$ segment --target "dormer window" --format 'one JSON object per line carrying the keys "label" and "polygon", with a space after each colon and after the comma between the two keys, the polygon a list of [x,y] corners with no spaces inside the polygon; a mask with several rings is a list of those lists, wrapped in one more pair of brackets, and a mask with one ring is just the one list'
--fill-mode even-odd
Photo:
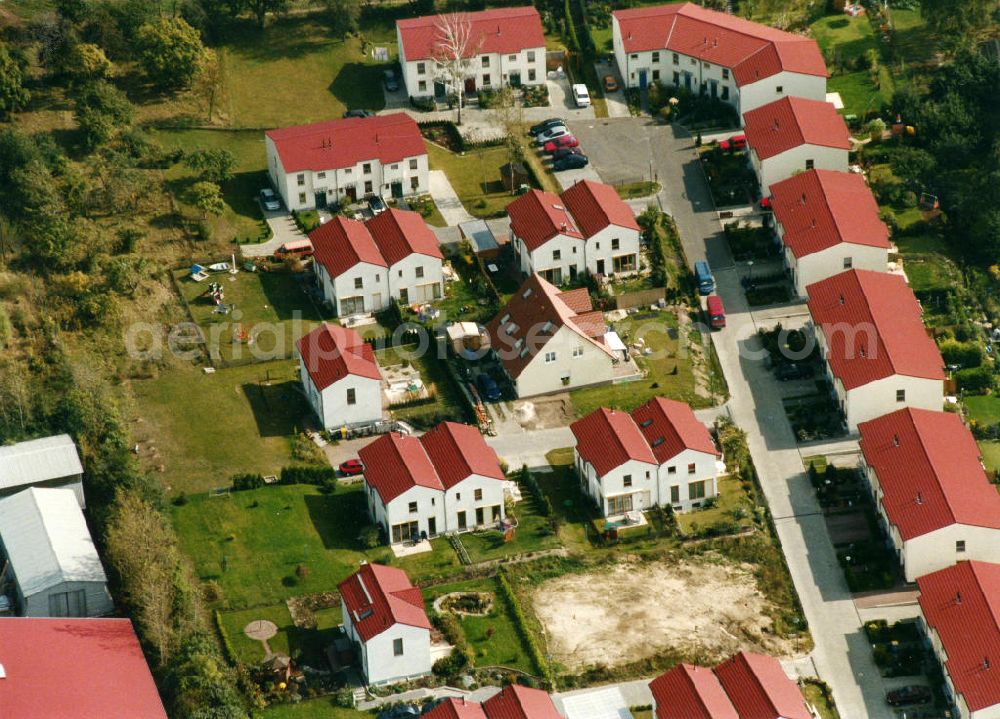
{"label": "dormer window", "polygon": [[524,299],[528,299],[532,293],[533,289],[534,288],[528,287],[522,294],[522,298]]}
{"label": "dormer window", "polygon": [[506,324],[510,319],[510,313],[505,313],[501,319],[500,322],[501,325]]}
{"label": "dormer window", "polygon": [[644,420],[640,423],[640,427],[645,428],[651,426],[653,422],[653,418],[649,418],[645,420]]}

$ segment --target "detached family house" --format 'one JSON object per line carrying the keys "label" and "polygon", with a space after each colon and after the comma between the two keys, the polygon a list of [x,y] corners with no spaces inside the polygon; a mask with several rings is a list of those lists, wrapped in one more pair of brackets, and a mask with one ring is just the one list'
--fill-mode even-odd
{"label": "detached family house", "polygon": [[404,570],[375,564],[363,564],[360,570],[338,585],[342,603],[342,619],[346,634],[358,648],[360,667],[368,684],[380,684],[405,680],[429,674],[432,668],[430,626],[420,589],[412,584]]}
{"label": "detached family house", "polygon": [[406,304],[427,302],[441,298],[443,293],[442,254],[437,239],[418,213],[392,208],[364,222],[337,216],[312,231],[310,235],[315,251],[317,281],[324,295],[340,317],[367,314],[385,309],[393,300]]}
{"label": "detached family house", "polygon": [[688,2],[651,7],[617,10],[612,13],[613,49],[620,73],[627,87],[645,88],[654,81],[728,102],[742,114],[787,95],[824,101],[828,74],[818,44],[812,39],[782,31]]}
{"label": "detached family house", "polygon": [[443,29],[444,16],[425,16],[397,21],[396,25],[400,64],[407,93],[412,97],[435,97],[441,99],[458,92],[472,94],[482,89],[497,89],[503,86],[539,85],[546,83],[546,58],[544,33],[539,13],[533,6],[491,9],[477,12],[456,14],[461,32],[469,37],[464,84],[461,88],[450,88],[451,79],[436,67],[434,60],[440,58],[446,33]]}
{"label": "detached family house", "polygon": [[85,501],[82,482],[83,469],[77,448],[70,435],[62,434],[0,447],[0,498],[22,491],[29,487],[71,488],[80,506],[85,508]]}
{"label": "detached family house", "polygon": [[404,112],[363,118],[348,118],[266,131],[265,137],[268,171],[272,183],[289,210],[305,210],[353,202],[371,195],[396,197],[427,192],[429,188],[427,156],[423,138],[415,121]]}
{"label": "detached family house", "polygon": [[718,460],[720,455],[707,429],[698,421],[690,407],[684,403],[657,397],[630,413],[601,408],[572,424],[571,429],[576,439],[575,462],[582,488],[597,504],[604,517],[618,516],[634,510],[641,511],[656,506],[671,506],[677,511],[686,511],[699,506],[706,500],[717,495]]}
{"label": "detached family house", "polygon": [[851,270],[807,286],[808,304],[819,348],[825,358],[840,408],[844,412],[849,430],[854,431],[859,424],[904,407],[941,410],[943,403],[944,362],[933,340],[928,336],[921,317],[921,307],[902,276],[861,270]]}
{"label": "detached family house", "polygon": [[107,578],[75,494],[71,489],[47,488],[31,488],[0,501],[0,596],[14,600],[20,615],[30,617],[95,617],[109,614],[114,608],[107,586]]}
{"label": "detached family house", "polygon": [[640,230],[633,212],[612,187],[585,179],[564,191],[561,196],[533,189],[515,200],[508,207],[513,245],[522,272],[526,274],[537,273],[555,285],[573,281],[583,272],[604,276],[635,273],[639,268]]}
{"label": "detached family house", "polygon": [[445,421],[418,438],[393,432],[383,435],[360,450],[359,456],[364,466],[364,488],[371,520],[381,527],[392,544],[434,537],[438,535],[498,525],[505,517],[503,484],[505,477],[494,451],[488,446],[476,427]]}
{"label": "detached family house", "polygon": [[798,173],[816,169],[847,172],[850,137],[847,125],[831,103],[800,97],[788,96],[744,113],[745,132],[752,166],[758,178],[762,194],[767,197],[773,185]]}
{"label": "detached family house", "polygon": [[324,323],[297,341],[300,377],[306,397],[324,428],[333,429],[371,424],[382,419],[382,396],[381,373],[372,348],[355,330],[330,323]]}
{"label": "detached family house", "polygon": [[957,414],[908,408],[859,424],[860,444],[864,459],[862,469],[868,481],[879,516],[895,550],[908,582],[915,581],[919,576],[942,569],[962,560],[1000,560],[1000,495],[989,481],[981,462],[978,445]]}
{"label": "detached family house", "polygon": [[608,329],[601,311],[593,309],[588,291],[584,288],[563,292],[534,273],[521,286],[508,303],[487,326],[491,352],[495,355],[521,398],[596,384],[611,382],[615,376],[615,366],[620,360],[618,351],[611,349],[606,339]]}
{"label": "detached family house", "polygon": [[777,235],[783,246],[784,260],[799,296],[804,296],[809,285],[850,269],[887,272],[890,244],[888,227],[881,221],[877,204],[863,177],[857,174],[824,170],[811,170],[774,184],[771,188],[771,201]]}
{"label": "detached family house", "polygon": [[923,628],[943,669],[945,680],[945,693],[957,711],[952,715],[964,719],[996,719],[1000,714],[1000,564],[970,561],[963,561],[954,566],[917,578]]}

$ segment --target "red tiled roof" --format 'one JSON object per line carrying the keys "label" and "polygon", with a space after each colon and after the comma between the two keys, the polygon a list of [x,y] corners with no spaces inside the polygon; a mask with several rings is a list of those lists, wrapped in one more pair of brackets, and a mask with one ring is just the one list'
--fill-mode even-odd
{"label": "red tiled roof", "polygon": [[394,265],[412,254],[419,254],[443,260],[443,255],[436,237],[424,221],[420,213],[390,208],[366,221],[366,226],[388,267]]}
{"label": "red tiled roof", "polygon": [[106,719],[110,717],[128,717],[138,719],[166,719],[166,714],[137,638],[128,619],[11,618],[0,618],[0,659],[6,678],[0,679],[0,716],[7,718],[40,719]]}
{"label": "red tiled roof", "polygon": [[559,292],[559,297],[562,301],[572,312],[580,314],[593,311],[589,290],[585,287]]}
{"label": "red tiled roof", "polygon": [[736,711],[715,674],[710,669],[682,663],[650,682],[650,689],[656,703],[655,719],[741,719]]}
{"label": "red tiled roof", "polygon": [[682,402],[655,397],[647,403],[633,410],[632,415],[641,432],[649,444],[658,463],[664,463],[687,449],[719,455],[708,429],[695,416],[689,405]]}
{"label": "red tiled roof", "polygon": [[969,711],[976,712],[1000,704],[1000,564],[963,561],[956,565],[924,576],[917,579],[920,592],[919,601],[926,623],[937,631],[947,659],[944,666],[957,692],[961,694]]}
{"label": "red tiled roof", "polygon": [[715,672],[741,719],[812,719],[799,688],[785,673],[777,659],[769,656],[747,652],[740,652],[715,668]]}
{"label": "red tiled roof", "polygon": [[876,380],[898,375],[937,380],[944,380],[943,361],[934,341],[928,337],[922,321],[920,307],[904,278],[898,275],[860,270],[850,270],[807,286],[808,305],[814,324],[822,330],[826,339],[827,357],[832,372],[848,391]]}
{"label": "red tiled roof", "polygon": [[707,9],[693,3],[686,2],[657,6],[614,11],[613,16],[618,20],[625,52],[630,53],[657,50],[677,52],[704,61],[730,68],[738,86],[743,86],[784,71],[824,77],[828,75],[822,55],[815,40],[785,32],[723,13]]}
{"label": "red tiled roof", "polygon": [[399,162],[406,158],[426,155],[423,138],[415,121],[404,112],[365,118],[348,118],[270,130],[265,133],[274,143],[285,174],[308,170],[323,171],[352,167],[363,161],[377,160],[384,164]]}
{"label": "red tiled roof", "polygon": [[485,713],[481,704],[461,699],[449,698],[439,705],[423,716],[423,719],[489,719]]}
{"label": "red tiled roof", "polygon": [[541,690],[529,688],[518,685],[507,685],[499,693],[488,699],[482,704],[488,719],[562,719],[548,694]]}
{"label": "red tiled roof", "polygon": [[564,204],[584,236],[589,237],[609,226],[613,225],[638,231],[640,229],[631,208],[623,201],[614,188],[608,185],[590,180],[582,180],[560,194]]}
{"label": "red tiled roof", "polygon": [[529,251],[534,251],[546,242],[560,234],[571,238],[584,239],[560,197],[552,193],[535,189],[531,189],[508,205],[507,209],[513,233],[522,239]]}
{"label": "red tiled roof", "polygon": [[474,474],[498,480],[505,480],[504,475],[495,452],[486,442],[482,434],[475,426],[450,422],[443,422],[419,438],[446,490]]}
{"label": "red tiled roof", "polygon": [[321,391],[348,375],[377,379],[381,379],[380,371],[371,346],[355,330],[330,323],[324,323],[298,340],[296,345],[305,366],[317,390]]}
{"label": "red tiled roof", "polygon": [[401,624],[430,630],[431,625],[425,611],[420,590],[412,585],[407,575],[403,570],[376,564],[365,564],[353,575],[338,585],[341,596],[359,637],[365,642],[397,624]]}
{"label": "red tiled roof", "polygon": [[905,541],[954,524],[961,524],[1000,529],[1000,496],[990,483],[980,462],[980,451],[970,431],[965,427],[957,414],[919,409],[907,408],[859,424],[860,445],[868,465],[874,469],[884,495],[882,502],[888,517]]}
{"label": "red tiled roof", "polygon": [[386,262],[367,229],[362,222],[336,214],[332,219],[313,230],[308,236],[313,244],[316,261],[325,267],[331,278],[336,278],[361,263],[368,263],[383,267],[387,266]]}
{"label": "red tiled roof", "polygon": [[847,243],[888,249],[890,245],[888,227],[879,219],[879,208],[863,177],[859,174],[820,170],[811,170],[771,185],[771,204],[776,221],[781,223],[784,232],[782,241],[798,259],[842,243]]}
{"label": "red tiled roof", "polygon": [[413,436],[406,436],[392,432],[381,436],[359,450],[359,456],[365,468],[365,483],[376,490],[383,503],[387,504],[400,495],[415,486],[422,486],[432,489],[443,490],[444,486],[420,439]]}
{"label": "red tiled roof", "polygon": [[794,96],[788,96],[744,113],[744,131],[749,145],[760,160],[765,160],[802,145],[812,145],[843,150],[847,152],[850,148],[850,136],[845,122],[831,103]]}
{"label": "red tiled roof", "polygon": [[572,424],[570,428],[576,439],[576,448],[581,457],[592,464],[599,476],[603,476],[630,460],[656,464],[656,459],[646,440],[630,414],[602,407]]}
{"label": "red tiled roof", "polygon": [[[505,307],[500,310],[486,328],[492,345],[510,378],[517,378],[534,357],[538,355],[560,327],[566,326],[613,358],[613,354],[602,341],[591,334],[597,328],[593,319],[589,316],[592,310],[588,294],[586,302],[586,313],[577,314],[583,308],[583,298],[586,293],[578,290],[562,293],[554,286],[536,274],[532,274],[521,286]],[[543,332],[550,322],[552,327]],[[576,309],[569,306],[567,301],[571,302]]]}
{"label": "red tiled roof", "polygon": [[[494,9],[469,13],[459,13],[460,17],[471,25],[468,57],[480,54],[514,54],[526,49],[539,49],[544,53],[545,39],[539,13],[533,6]],[[401,54],[407,61],[433,59],[441,34],[438,28],[441,16],[433,15],[401,20],[396,23],[402,43]]]}

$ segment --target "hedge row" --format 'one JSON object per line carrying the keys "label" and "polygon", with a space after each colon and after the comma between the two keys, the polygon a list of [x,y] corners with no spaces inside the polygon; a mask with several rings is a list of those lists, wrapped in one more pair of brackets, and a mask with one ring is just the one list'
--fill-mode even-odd
{"label": "hedge row", "polygon": [[525,466],[519,471],[518,482],[525,486],[534,499],[536,504],[537,511],[541,516],[548,517],[553,514],[553,508],[550,500],[543,491],[535,478]]}
{"label": "hedge row", "polygon": [[224,655],[228,662],[233,665],[238,664],[237,657],[228,634],[223,625],[220,611],[214,610],[213,614],[217,632],[220,638]]}
{"label": "hedge row", "polygon": [[[326,487],[336,486],[336,470],[330,467],[288,466],[282,468],[279,475],[278,483],[283,485],[302,484],[320,485]],[[238,491],[257,489],[265,485],[262,474],[248,473],[232,475],[231,481],[233,490]]]}
{"label": "hedge row", "polygon": [[550,667],[528,626],[527,619],[522,608],[509,583],[506,567],[501,567],[498,572],[497,577],[501,591],[510,607],[519,632],[528,649],[532,660],[539,674],[550,690],[555,688],[555,679]]}

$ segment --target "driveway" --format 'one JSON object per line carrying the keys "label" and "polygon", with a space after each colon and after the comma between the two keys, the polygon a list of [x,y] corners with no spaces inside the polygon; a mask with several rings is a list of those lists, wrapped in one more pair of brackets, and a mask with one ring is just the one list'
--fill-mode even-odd
{"label": "driveway", "polygon": [[453,188],[445,172],[438,170],[430,170],[429,175],[429,191],[438,209],[449,226],[455,226],[476,219],[467,212]]}
{"label": "driveway", "polygon": [[272,231],[273,235],[267,242],[256,244],[241,245],[241,251],[244,257],[257,257],[273,255],[278,248],[287,242],[304,239],[305,235],[299,230],[291,215],[283,211],[265,212],[265,218]]}
{"label": "driveway", "polygon": [[605,92],[604,95],[606,102],[608,114],[610,118],[623,117],[631,117],[631,112],[629,111],[624,92],[624,84],[618,71],[616,63],[609,63],[598,61],[594,65],[597,76],[603,85],[603,78],[607,75],[612,75],[618,83],[619,89],[613,92]]}
{"label": "driveway", "polygon": [[592,106],[578,108],[572,95],[570,81],[565,72],[552,71],[548,73],[547,84],[549,95],[549,106],[538,108],[524,108],[523,115],[525,120],[535,122],[555,116],[568,120],[593,119],[595,115]]}

